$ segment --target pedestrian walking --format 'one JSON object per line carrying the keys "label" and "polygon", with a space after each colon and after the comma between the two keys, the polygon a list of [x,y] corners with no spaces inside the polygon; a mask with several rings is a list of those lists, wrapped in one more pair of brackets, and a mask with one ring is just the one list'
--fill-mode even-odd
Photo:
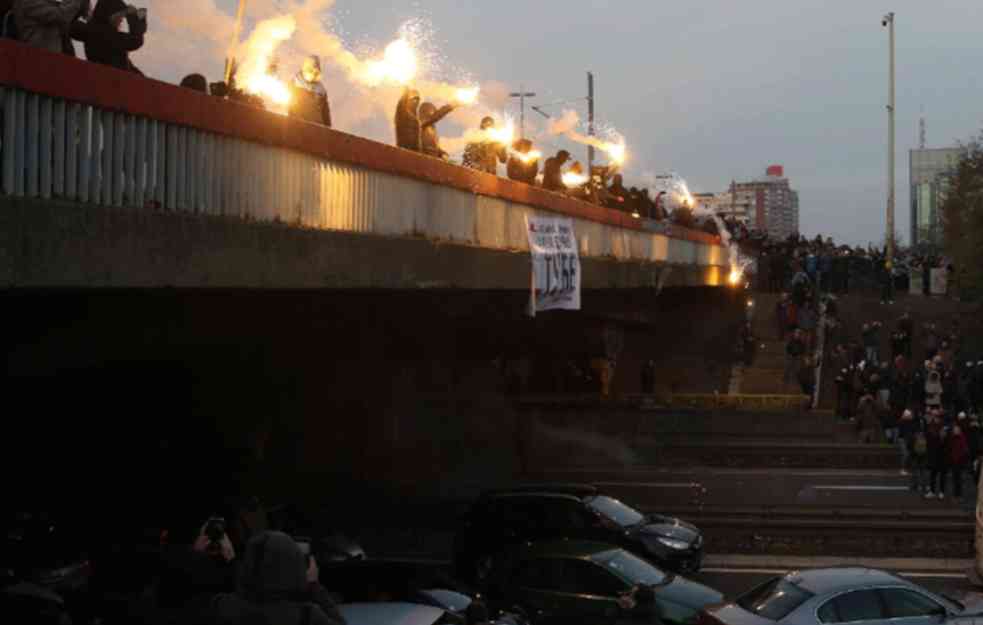
{"label": "pedestrian walking", "polygon": [[783,377],[783,383],[787,384],[793,379],[797,377],[802,358],[805,354],[806,348],[801,330],[795,330],[793,333],[786,346],[786,356],[785,367]]}
{"label": "pedestrian walking", "polygon": [[953,495],[957,501],[962,502],[964,476],[968,472],[969,457],[969,447],[967,437],[961,424],[965,422],[965,418],[953,427],[952,431],[946,439],[947,458],[952,479],[953,487]]}
{"label": "pedestrian walking", "polygon": [[926,435],[927,447],[927,462],[930,473],[928,491],[924,497],[928,499],[936,498],[944,501],[946,480],[948,469],[948,461],[945,444],[946,434],[944,427],[938,415],[933,413],[927,427]]}

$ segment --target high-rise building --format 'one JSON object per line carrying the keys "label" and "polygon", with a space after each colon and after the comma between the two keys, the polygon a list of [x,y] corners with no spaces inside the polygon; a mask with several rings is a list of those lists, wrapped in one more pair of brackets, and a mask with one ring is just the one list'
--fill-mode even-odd
{"label": "high-rise building", "polygon": [[949,176],[954,173],[963,154],[963,148],[943,148],[939,149],[914,149],[909,152],[909,176],[911,195],[910,218],[911,216],[910,239],[912,246],[922,243],[941,243],[943,233],[940,210],[947,191]]}
{"label": "high-rise building", "polygon": [[737,198],[745,199],[748,203],[747,221],[750,227],[767,232],[773,238],[785,238],[799,232],[799,194],[790,188],[789,181],[784,174],[784,169],[780,164],[768,167],[765,177],[753,181],[732,183],[730,193],[734,197],[734,207],[741,205]]}

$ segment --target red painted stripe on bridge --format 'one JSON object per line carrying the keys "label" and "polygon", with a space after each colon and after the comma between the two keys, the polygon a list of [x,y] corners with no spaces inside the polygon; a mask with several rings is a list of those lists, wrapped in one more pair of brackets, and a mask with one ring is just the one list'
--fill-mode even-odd
{"label": "red painted stripe on bridge", "polygon": [[[451,164],[417,153],[241,104],[60,54],[52,53],[9,40],[0,40],[0,84],[71,101],[278,147],[292,149],[323,158],[523,204],[565,215],[633,230],[644,230],[640,222],[623,212],[576,200],[561,194]],[[673,226],[669,237],[707,244],[720,244],[720,237],[703,232]]]}

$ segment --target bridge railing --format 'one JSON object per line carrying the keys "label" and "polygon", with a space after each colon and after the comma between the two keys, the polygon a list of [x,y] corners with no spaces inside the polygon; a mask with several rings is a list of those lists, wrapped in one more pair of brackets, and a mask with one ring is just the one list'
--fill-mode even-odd
{"label": "bridge railing", "polygon": [[62,201],[140,211],[177,211],[261,221],[278,221],[301,227],[390,236],[417,236],[496,249],[528,250],[525,219],[528,214],[557,213],[573,217],[583,255],[644,262],[665,262],[709,267],[726,265],[726,256],[716,237],[700,232],[642,222],[625,214],[394,147],[90,63],[0,40],[0,193],[8,196]]}

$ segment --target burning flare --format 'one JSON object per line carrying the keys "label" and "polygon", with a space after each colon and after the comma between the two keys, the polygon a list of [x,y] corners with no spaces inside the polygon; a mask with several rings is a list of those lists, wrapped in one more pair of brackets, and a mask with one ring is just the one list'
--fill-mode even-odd
{"label": "burning flare", "polygon": [[728,279],[729,284],[733,286],[737,286],[740,282],[743,276],[741,271],[737,266],[732,266]]}
{"label": "burning flare", "polygon": [[501,126],[492,127],[485,130],[485,133],[489,141],[507,146],[511,146],[514,140],[515,132],[514,121],[511,119],[506,119],[505,123]]}
{"label": "burning flare", "polygon": [[289,15],[261,22],[242,46],[240,56],[243,60],[238,70],[236,78],[238,85],[248,93],[259,96],[281,109],[290,103],[290,92],[288,86],[277,77],[269,73],[270,62],[280,44],[292,37],[296,29],[296,22],[293,16]]}
{"label": "burning flare", "polygon": [[513,156],[526,164],[530,164],[542,158],[542,153],[537,150],[532,150],[526,153],[521,152],[510,148],[509,152],[511,156]]}
{"label": "burning flare", "polygon": [[476,103],[480,91],[480,87],[472,87],[468,88],[460,88],[456,90],[455,97],[456,102],[461,105],[470,105]]}
{"label": "burning flare", "polygon": [[387,46],[381,59],[369,61],[365,68],[365,82],[371,86],[377,86],[385,84],[394,84],[398,86],[406,86],[415,79],[419,70],[419,64],[416,51],[408,40],[401,38],[392,42]]}
{"label": "burning flare", "polygon": [[569,188],[575,188],[583,185],[588,182],[588,176],[574,172],[566,172],[562,174],[562,181],[565,186]]}

